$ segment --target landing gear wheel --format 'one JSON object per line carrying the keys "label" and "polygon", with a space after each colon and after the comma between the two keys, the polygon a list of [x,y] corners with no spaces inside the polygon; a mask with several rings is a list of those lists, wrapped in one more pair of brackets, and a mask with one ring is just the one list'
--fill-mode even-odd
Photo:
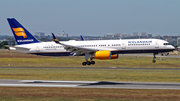
{"label": "landing gear wheel", "polygon": [[84,66],[88,63],[85,62],[83,62],[82,65]]}
{"label": "landing gear wheel", "polygon": [[156,55],[159,53],[153,53],[153,61],[151,62],[155,63],[157,61],[155,60],[156,56]]}
{"label": "landing gear wheel", "polygon": [[91,62],[89,61],[87,61],[87,65],[91,65]]}
{"label": "landing gear wheel", "polygon": [[95,63],[95,61],[91,61],[91,64],[94,65]]}

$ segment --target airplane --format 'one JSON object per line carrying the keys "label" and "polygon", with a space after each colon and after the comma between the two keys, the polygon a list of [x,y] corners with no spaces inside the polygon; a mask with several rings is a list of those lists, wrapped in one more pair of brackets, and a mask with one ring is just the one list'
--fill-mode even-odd
{"label": "airplane", "polygon": [[[164,40],[156,39],[131,39],[111,40],[90,40],[83,41],[85,40],[79,41],[58,41],[54,34],[52,33],[53,39],[54,37],[54,42],[41,42],[39,41],[30,33],[14,18],[7,18],[8,21],[15,38],[17,43],[18,44],[11,48],[15,50],[15,51],[32,54],[46,56],[85,56],[85,62],[81,62],[83,66],[88,65],[94,65],[95,61],[92,60],[94,59],[98,59],[102,60],[109,59],[117,59],[119,55],[119,54],[140,53],[153,53],[153,61],[151,62],[155,63],[156,62],[155,58],[158,53],[164,53],[169,52],[175,50],[175,49],[172,45],[168,45],[168,42]],[[88,58],[89,59],[91,60],[89,62]]]}

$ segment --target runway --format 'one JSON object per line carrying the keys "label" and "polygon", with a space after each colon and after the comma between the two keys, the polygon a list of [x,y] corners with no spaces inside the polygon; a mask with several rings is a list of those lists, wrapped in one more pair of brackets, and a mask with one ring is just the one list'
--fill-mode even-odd
{"label": "runway", "polygon": [[126,89],[171,89],[180,90],[180,83],[167,83],[143,82],[117,82],[99,81],[57,81],[39,80],[12,80],[0,79],[0,86],[3,87],[59,87],[82,88],[109,88]]}

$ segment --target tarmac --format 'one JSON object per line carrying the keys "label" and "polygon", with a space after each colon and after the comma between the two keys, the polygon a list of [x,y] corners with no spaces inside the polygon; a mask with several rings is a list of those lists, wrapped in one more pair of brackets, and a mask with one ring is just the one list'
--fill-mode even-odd
{"label": "tarmac", "polygon": [[180,83],[174,83],[156,82],[119,82],[101,81],[57,81],[39,80],[14,80],[0,79],[0,86],[3,87],[60,87],[77,88],[108,88],[125,89],[169,89],[180,90]]}

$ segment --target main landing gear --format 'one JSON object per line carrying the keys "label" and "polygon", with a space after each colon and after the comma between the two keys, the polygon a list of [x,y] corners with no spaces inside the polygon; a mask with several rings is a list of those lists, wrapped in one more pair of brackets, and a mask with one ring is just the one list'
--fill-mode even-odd
{"label": "main landing gear", "polygon": [[90,64],[94,65],[95,63],[95,61],[91,60],[94,58],[91,57],[89,62],[88,60],[91,55],[89,54],[85,54],[85,58],[86,62],[82,62],[82,64],[83,66],[88,65],[92,65]]}
{"label": "main landing gear", "polygon": [[155,59],[157,54],[159,53],[153,53],[153,58],[152,62],[155,63],[157,61]]}
{"label": "main landing gear", "polygon": [[82,64],[83,66],[88,65],[92,65],[90,64],[94,65],[95,63],[95,61],[86,61],[88,62],[83,62]]}

